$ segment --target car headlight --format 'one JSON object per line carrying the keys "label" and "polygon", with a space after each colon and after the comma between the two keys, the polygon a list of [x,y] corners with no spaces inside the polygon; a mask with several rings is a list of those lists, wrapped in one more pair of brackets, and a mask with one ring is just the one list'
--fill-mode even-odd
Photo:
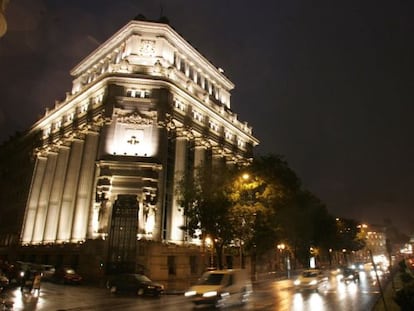
{"label": "car headlight", "polygon": [[217,291],[209,291],[211,292],[207,292],[202,295],[204,297],[209,298],[207,297],[212,297],[217,296]]}
{"label": "car headlight", "polygon": [[316,280],[312,280],[310,283],[310,285],[316,285],[317,283],[317,281]]}
{"label": "car headlight", "polygon": [[187,297],[195,296],[196,295],[196,291],[188,291],[184,293],[184,296]]}
{"label": "car headlight", "polygon": [[294,285],[300,285],[300,283],[301,283],[299,279],[297,279],[294,281]]}

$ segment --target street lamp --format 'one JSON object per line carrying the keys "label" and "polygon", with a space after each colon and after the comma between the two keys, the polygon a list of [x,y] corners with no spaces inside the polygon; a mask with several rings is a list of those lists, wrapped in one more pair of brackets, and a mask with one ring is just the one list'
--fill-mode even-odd
{"label": "street lamp", "polygon": [[285,244],[281,243],[283,244],[278,244],[277,247],[281,253],[285,248]]}
{"label": "street lamp", "polygon": [[248,173],[244,173],[242,176],[242,179],[246,181],[249,180],[250,176]]}

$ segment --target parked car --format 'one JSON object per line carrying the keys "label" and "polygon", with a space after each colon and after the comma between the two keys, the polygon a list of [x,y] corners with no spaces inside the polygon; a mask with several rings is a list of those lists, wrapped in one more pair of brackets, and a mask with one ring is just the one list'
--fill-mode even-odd
{"label": "parked car", "polygon": [[252,285],[250,279],[246,270],[240,269],[230,269],[228,270],[218,270],[205,272],[197,283],[189,288],[185,293],[185,297],[188,297],[195,305],[199,305],[203,304],[218,307],[237,304],[245,304],[252,292]]}
{"label": "parked car", "polygon": [[306,269],[308,270],[304,270],[294,282],[295,288],[298,290],[313,290],[317,291],[323,287],[327,287],[328,279],[321,270],[317,269]]}
{"label": "parked car", "polygon": [[62,267],[56,269],[51,279],[54,282],[62,284],[68,284],[79,285],[82,281],[82,276],[79,275],[73,268],[67,267]]}
{"label": "parked car", "polygon": [[40,270],[43,282],[44,281],[52,281],[56,271],[55,267],[53,265],[49,265],[43,264],[45,265],[41,265],[41,269]]}
{"label": "parked car", "polygon": [[164,285],[160,284],[154,282],[146,276],[142,274],[126,273],[110,276],[107,282],[107,287],[111,293],[133,293],[139,296],[145,295],[150,296],[159,296],[164,293]]}

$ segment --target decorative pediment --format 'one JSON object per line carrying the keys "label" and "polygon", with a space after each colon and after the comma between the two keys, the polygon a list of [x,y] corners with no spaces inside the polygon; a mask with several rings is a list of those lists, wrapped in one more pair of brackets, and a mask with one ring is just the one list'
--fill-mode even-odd
{"label": "decorative pediment", "polygon": [[155,124],[154,117],[149,117],[140,115],[138,112],[135,112],[124,115],[118,115],[116,120],[120,123],[128,124],[143,125],[151,125]]}

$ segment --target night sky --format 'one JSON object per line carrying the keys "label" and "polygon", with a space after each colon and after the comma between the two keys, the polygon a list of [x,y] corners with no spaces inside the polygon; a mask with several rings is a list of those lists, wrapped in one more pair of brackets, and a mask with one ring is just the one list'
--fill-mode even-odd
{"label": "night sky", "polygon": [[171,26],[215,65],[224,69],[226,75],[236,86],[232,93],[231,106],[242,121],[248,121],[261,144],[256,150],[257,154],[282,154],[307,188],[322,200],[334,216],[352,218],[364,222],[382,224],[387,217],[396,226],[406,233],[414,232],[414,149],[413,144],[414,122],[413,94],[414,88],[414,1],[354,0],[341,1],[329,0],[268,0],[260,1],[224,0],[69,0],[10,0],[6,13],[8,32],[0,40],[0,141],[4,141],[15,132],[27,129],[44,113],[46,107],[53,107],[55,99],[64,100],[65,92],[71,90],[71,78],[69,71],[85,57],[138,14],[142,14],[149,19],[158,19],[161,13],[169,18]]}

